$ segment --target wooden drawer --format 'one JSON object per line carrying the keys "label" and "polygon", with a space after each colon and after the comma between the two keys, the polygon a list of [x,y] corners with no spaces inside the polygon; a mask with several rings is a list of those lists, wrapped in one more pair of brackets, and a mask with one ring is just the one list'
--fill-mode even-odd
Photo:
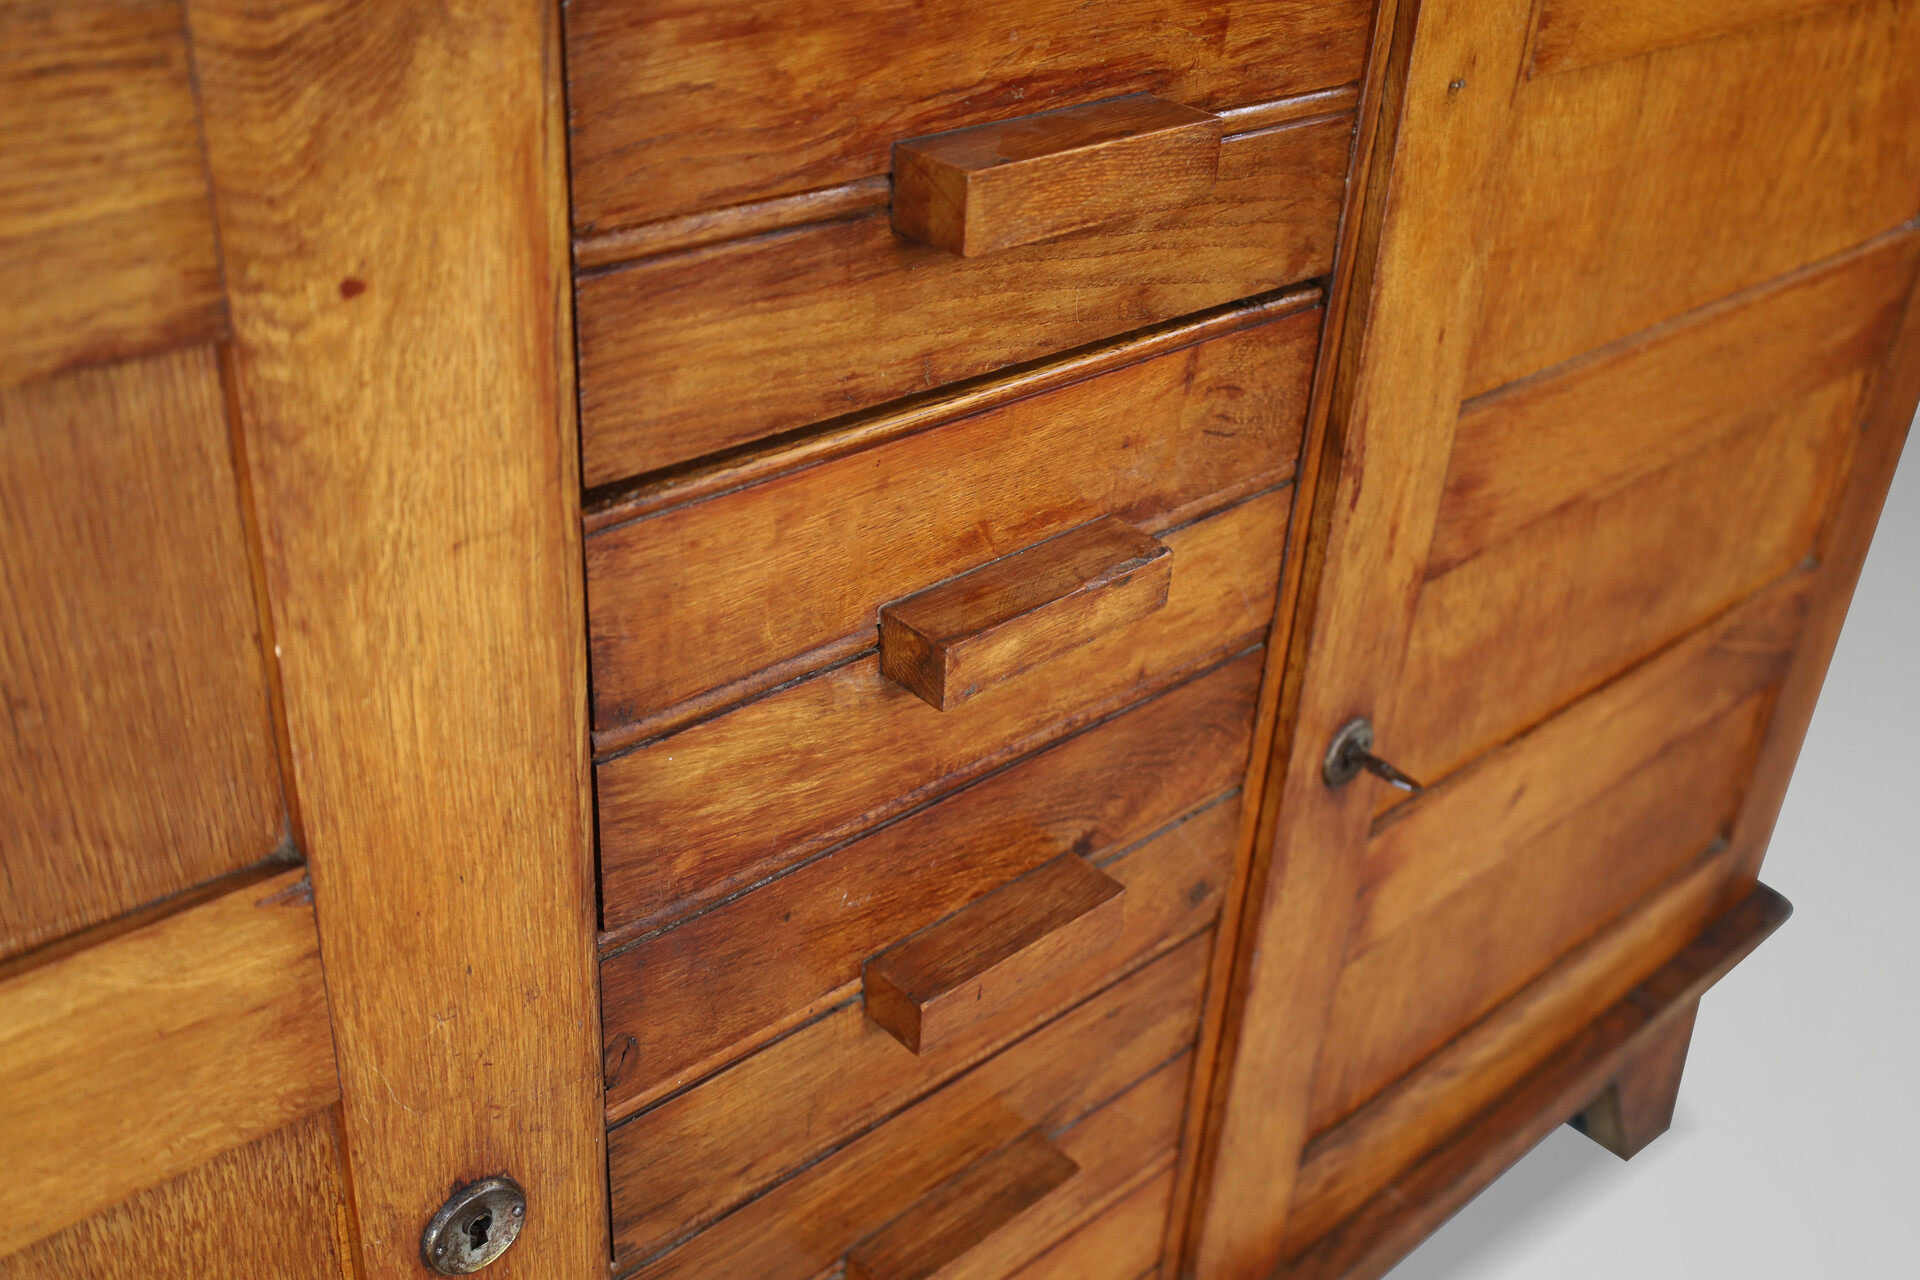
{"label": "wooden drawer", "polygon": [[755,890],[606,957],[601,968],[609,1114],[617,1119],[861,992],[864,964],[919,931],[966,918],[963,909],[1063,856],[1083,858],[1123,885],[1120,926],[1102,944],[1058,965],[1036,988],[985,1007],[981,1025],[955,1045],[923,1046],[917,1076],[933,1079],[1104,980],[1113,969],[1201,929],[1212,919],[1237,834],[1238,802],[1260,672],[1258,650],[1107,720]]}
{"label": "wooden drawer", "polygon": [[1105,514],[1155,534],[1241,495],[1286,482],[1294,473],[1322,312],[1310,289],[1049,368],[934,410],[895,415],[861,437],[878,441],[822,460],[808,452],[769,461],[760,482],[741,485],[727,472],[706,486],[719,494],[640,493],[592,512],[586,550],[597,744],[603,752],[657,732],[660,718],[691,697],[727,702],[872,646],[880,606]]}
{"label": "wooden drawer", "polygon": [[1346,179],[1353,115],[1351,109],[1228,137],[1220,147],[1217,178],[1206,198],[979,257],[964,257],[896,234],[884,205],[848,217],[583,272],[577,287],[584,479],[593,488],[760,439],[1323,275],[1329,270]]}
{"label": "wooden drawer", "polygon": [[[757,1056],[615,1128],[610,1137],[616,1271],[642,1263],[634,1274],[647,1277],[737,1277],[807,1280],[852,1252],[870,1274],[893,1274],[886,1261],[906,1249],[933,1247],[910,1232],[957,1182],[996,1178],[992,1159],[1020,1143],[1019,1164],[1042,1142],[1075,1166],[1070,1175],[1020,1199],[1010,1220],[982,1221],[951,1275],[1005,1277],[1167,1170],[1176,1155],[1211,935],[1202,933],[863,1134],[840,1134],[810,1163],[796,1150],[760,1164],[756,1121],[780,1127],[845,1093],[878,1095],[886,1090],[886,1058],[875,1058],[871,1069],[809,1080],[789,1094],[782,1073],[756,1070]],[[868,1026],[898,1071],[914,1058],[884,1031]],[[685,1134],[697,1151],[666,1139]],[[661,1114],[673,1115],[674,1127],[662,1129]]]}
{"label": "wooden drawer", "polygon": [[618,934],[658,925],[739,890],[912,805],[925,802],[1002,763],[1264,641],[1271,623],[1291,494],[1282,486],[1160,535],[1175,565],[1165,606],[944,712],[882,675],[872,651],[776,689],[752,702],[603,760],[597,767],[605,928]]}
{"label": "wooden drawer", "polygon": [[810,0],[754,0],[722,6],[637,0],[575,0],[564,8],[575,226],[586,236],[691,212],[847,183],[888,172],[890,147],[898,140],[1131,93],[1149,92],[1216,113],[1359,80],[1373,7],[1364,0],[1284,0],[1252,7],[1219,0],[1168,7],[1148,0],[1115,0],[1099,5],[1018,0],[844,5]]}

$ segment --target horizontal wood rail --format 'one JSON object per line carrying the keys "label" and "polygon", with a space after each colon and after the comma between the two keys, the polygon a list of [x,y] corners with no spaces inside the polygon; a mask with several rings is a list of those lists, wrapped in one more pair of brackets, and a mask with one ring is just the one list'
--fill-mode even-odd
{"label": "horizontal wood rail", "polygon": [[311,897],[304,868],[293,868],[237,889],[0,980],[0,1168],[0,1218],[9,1224],[0,1255],[10,1253],[340,1098]]}
{"label": "horizontal wood rail", "polygon": [[1373,1280],[1384,1275],[1436,1228],[1556,1128],[1602,1096],[1626,1063],[1661,1038],[1676,1019],[1690,1016],[1700,997],[1788,919],[1792,905],[1772,889],[1759,884],[1735,907],[1714,921],[1677,955],[1568,1040],[1490,1106],[1426,1154],[1281,1268],[1275,1280]]}

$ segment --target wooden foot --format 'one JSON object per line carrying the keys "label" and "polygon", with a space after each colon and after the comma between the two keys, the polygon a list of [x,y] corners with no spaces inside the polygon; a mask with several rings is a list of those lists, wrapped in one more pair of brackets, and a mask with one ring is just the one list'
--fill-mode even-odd
{"label": "wooden foot", "polygon": [[1572,1121],[1574,1127],[1623,1159],[1629,1159],[1669,1129],[1698,1007],[1697,999],[1680,1011],[1623,1065],[1609,1086]]}

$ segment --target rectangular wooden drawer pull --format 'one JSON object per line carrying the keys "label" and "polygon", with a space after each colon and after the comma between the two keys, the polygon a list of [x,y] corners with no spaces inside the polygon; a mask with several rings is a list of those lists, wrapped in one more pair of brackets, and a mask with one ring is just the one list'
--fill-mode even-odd
{"label": "rectangular wooden drawer pull", "polygon": [[1165,605],[1170,584],[1172,550],[1154,538],[1111,516],[1104,516],[883,608],[880,613],[880,666],[882,673],[940,710],[949,709],[980,691],[1152,613]]}
{"label": "rectangular wooden drawer pull", "polygon": [[1061,971],[1114,942],[1120,933],[1124,886],[1077,856],[1065,853],[972,902],[959,911],[867,961],[863,969],[866,1014],[916,1054],[924,1052],[986,1018]]}
{"label": "rectangular wooden drawer pull", "polygon": [[853,1247],[846,1258],[846,1280],[935,1280],[984,1240],[1032,1208],[1078,1172],[1078,1166],[1037,1130],[1029,1130],[1007,1145],[973,1163],[924,1196],[885,1227]]}
{"label": "rectangular wooden drawer pull", "polygon": [[966,257],[1050,238],[1136,214],[1202,202],[1211,193],[1217,176],[1223,123],[1218,116],[1141,93],[898,142],[893,151],[892,221],[895,231]]}

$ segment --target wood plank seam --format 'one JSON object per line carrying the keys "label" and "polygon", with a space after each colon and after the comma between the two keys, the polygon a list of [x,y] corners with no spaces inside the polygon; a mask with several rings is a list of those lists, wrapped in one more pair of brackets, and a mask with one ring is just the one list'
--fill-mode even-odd
{"label": "wood plank seam", "polygon": [[834,418],[704,459],[603,486],[587,494],[582,525],[591,536],[785,476],[878,444],[915,435],[985,411],[1085,381],[1103,374],[1312,309],[1324,300],[1324,290],[1317,284],[1292,285],[952,384],[927,393]]}

